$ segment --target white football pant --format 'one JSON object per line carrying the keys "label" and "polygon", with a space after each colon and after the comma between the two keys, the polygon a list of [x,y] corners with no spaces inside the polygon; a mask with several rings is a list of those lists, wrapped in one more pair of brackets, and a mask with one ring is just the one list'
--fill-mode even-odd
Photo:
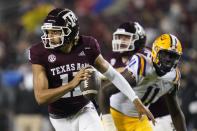
{"label": "white football pant", "polygon": [[157,123],[156,124],[155,126],[153,125],[151,121],[150,122],[153,129],[153,131],[177,131],[175,129],[170,115],[165,115],[167,116],[164,116],[156,118]]}
{"label": "white football pant", "polygon": [[55,129],[55,131],[104,131],[100,117],[99,117],[97,112],[92,102],[90,102],[85,106],[77,113],[76,114],[66,118],[58,119],[54,119],[50,117],[49,117],[52,124]]}

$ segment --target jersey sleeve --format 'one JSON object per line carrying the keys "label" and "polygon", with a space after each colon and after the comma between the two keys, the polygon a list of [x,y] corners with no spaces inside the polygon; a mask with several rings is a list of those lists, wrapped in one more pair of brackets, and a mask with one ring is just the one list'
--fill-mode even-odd
{"label": "jersey sleeve", "polygon": [[126,65],[125,70],[127,70],[132,73],[135,78],[137,83],[143,79],[146,74],[145,75],[146,71],[145,73],[146,65],[146,61],[142,55],[138,53],[134,55],[133,55],[131,59],[127,62],[127,67]]}
{"label": "jersey sleeve", "polygon": [[42,56],[43,55],[39,54],[39,51],[35,51],[37,50],[33,47],[31,47],[31,49],[30,47],[28,51],[29,53],[28,52],[29,56],[28,59],[29,57],[29,62],[33,64],[38,64],[44,66],[44,65],[41,60]]}
{"label": "jersey sleeve", "polygon": [[93,60],[95,60],[98,56],[99,54],[100,56],[101,52],[100,47],[98,42],[95,38],[91,37],[90,42],[91,49],[92,53],[91,52],[92,56],[91,54]]}
{"label": "jersey sleeve", "polygon": [[169,95],[173,90],[179,90],[180,86],[181,74],[178,68],[174,69],[165,76],[162,78],[168,83],[170,84],[165,85],[170,87],[169,93],[168,91]]}
{"label": "jersey sleeve", "polygon": [[176,74],[173,80],[173,83],[178,86],[178,89],[180,85],[181,75],[180,71],[177,67],[176,69],[176,73],[174,74]]}

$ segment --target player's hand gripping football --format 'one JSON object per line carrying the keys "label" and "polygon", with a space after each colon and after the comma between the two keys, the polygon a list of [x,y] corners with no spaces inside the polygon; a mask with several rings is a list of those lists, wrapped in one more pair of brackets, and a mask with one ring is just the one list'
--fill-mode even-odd
{"label": "player's hand gripping football", "polygon": [[71,82],[74,89],[80,82],[80,81],[84,80],[88,80],[91,76],[92,70],[87,70],[88,68],[92,68],[90,67],[92,66],[88,65],[84,67],[78,72],[77,73]]}
{"label": "player's hand gripping football", "polygon": [[142,103],[140,99],[136,98],[137,99],[134,99],[133,103],[135,104],[139,115],[139,120],[141,120],[143,114],[147,115],[148,118],[150,118],[154,126],[156,124],[156,120],[155,120],[153,115],[149,110],[149,109],[145,107]]}

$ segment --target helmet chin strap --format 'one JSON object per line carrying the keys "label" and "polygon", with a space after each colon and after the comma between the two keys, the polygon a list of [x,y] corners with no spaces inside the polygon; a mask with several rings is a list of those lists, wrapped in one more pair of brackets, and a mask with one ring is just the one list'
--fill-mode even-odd
{"label": "helmet chin strap", "polygon": [[76,36],[75,36],[74,40],[69,43],[65,43],[65,40],[63,45],[70,44],[72,43],[75,47],[78,43],[79,37],[79,31],[78,31]]}

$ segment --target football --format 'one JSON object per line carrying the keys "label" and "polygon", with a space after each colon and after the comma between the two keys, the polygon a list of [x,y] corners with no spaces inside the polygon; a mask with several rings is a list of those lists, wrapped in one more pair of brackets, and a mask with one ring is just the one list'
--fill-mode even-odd
{"label": "football", "polygon": [[90,67],[92,68],[88,68],[87,70],[93,70],[92,74],[91,72],[91,78],[90,76],[89,80],[85,80],[80,82],[80,89],[82,93],[85,98],[92,101],[93,100],[94,100],[97,95],[98,91],[101,86],[101,80],[98,73],[94,67]]}

